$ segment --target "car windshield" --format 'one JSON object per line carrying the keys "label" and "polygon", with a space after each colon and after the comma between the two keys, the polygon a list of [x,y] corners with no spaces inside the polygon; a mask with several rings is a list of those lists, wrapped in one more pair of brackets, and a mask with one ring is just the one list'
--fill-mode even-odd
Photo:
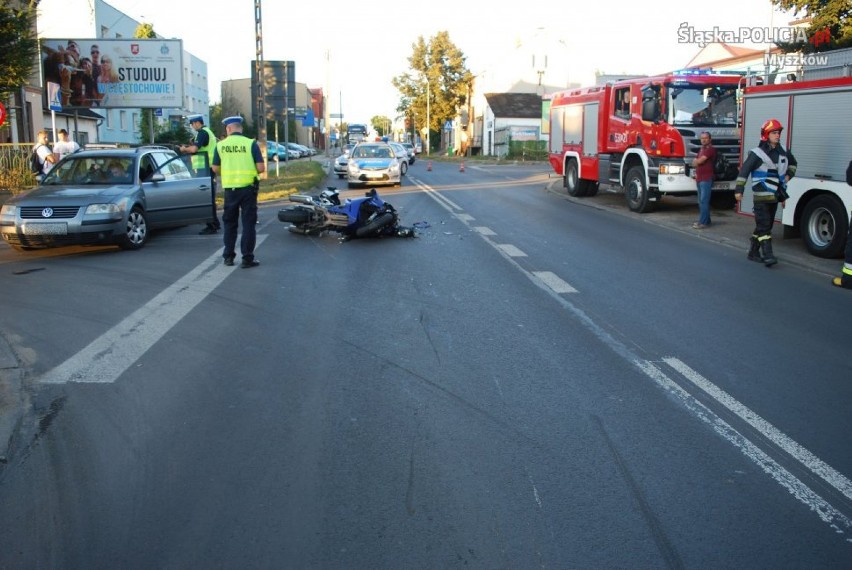
{"label": "car windshield", "polygon": [[354,148],[352,154],[353,158],[392,158],[392,153],[390,148],[385,146],[369,145],[361,145]]}
{"label": "car windshield", "polygon": [[716,125],[735,126],[737,122],[736,86],[711,86],[690,84],[685,86],[681,85],[670,85],[669,92],[671,115],[671,123],[675,125],[690,125],[703,126]]}
{"label": "car windshield", "polygon": [[100,155],[96,156],[70,156],[53,168],[43,181],[44,185],[64,185],[68,184],[79,185],[126,184],[133,183],[133,170],[134,158],[125,156],[117,156]]}

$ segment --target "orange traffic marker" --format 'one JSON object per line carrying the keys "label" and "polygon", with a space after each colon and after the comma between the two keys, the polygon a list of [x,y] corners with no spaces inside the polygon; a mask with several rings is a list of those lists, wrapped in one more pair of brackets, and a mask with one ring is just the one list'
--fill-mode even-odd
{"label": "orange traffic marker", "polygon": [[460,166],[459,171],[461,172],[465,172],[464,160],[463,162],[463,160],[460,162]]}
{"label": "orange traffic marker", "polygon": [[427,163],[427,171],[432,171],[432,163],[433,162],[429,161]]}

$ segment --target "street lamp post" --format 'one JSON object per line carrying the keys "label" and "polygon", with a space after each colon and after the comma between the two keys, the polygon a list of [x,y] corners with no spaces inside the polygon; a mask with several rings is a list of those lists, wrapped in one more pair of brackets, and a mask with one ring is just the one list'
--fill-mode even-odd
{"label": "street lamp post", "polygon": [[430,133],[431,129],[430,124],[430,84],[427,76],[426,83],[427,81],[427,131],[426,135],[427,141],[427,156],[429,156],[431,148],[430,139]]}

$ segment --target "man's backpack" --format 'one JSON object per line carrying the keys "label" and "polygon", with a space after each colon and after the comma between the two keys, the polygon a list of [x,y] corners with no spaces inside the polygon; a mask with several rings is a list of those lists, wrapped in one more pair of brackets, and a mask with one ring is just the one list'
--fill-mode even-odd
{"label": "man's backpack", "polygon": [[37,151],[41,145],[34,147],[30,157],[30,169],[32,173],[37,175],[42,173],[43,166],[43,162],[39,156]]}
{"label": "man's backpack", "polygon": [[729,175],[730,165],[727,159],[723,153],[717,151],[714,166],[714,178],[717,180],[725,180],[729,179]]}

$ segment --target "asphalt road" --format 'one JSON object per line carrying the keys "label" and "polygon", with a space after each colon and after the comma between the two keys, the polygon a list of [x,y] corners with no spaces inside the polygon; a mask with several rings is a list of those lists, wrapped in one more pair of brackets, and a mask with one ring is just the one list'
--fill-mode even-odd
{"label": "asphalt road", "polygon": [[1,567],[480,568],[835,568],[849,565],[852,510],[848,349],[852,296],[827,284],[838,263],[797,261],[794,242],[776,248],[781,262],[770,270],[744,259],[750,220],[732,213],[714,213],[715,233],[691,231],[695,207],[678,203],[644,218],[623,211],[616,196],[577,201],[561,194],[540,166],[458,166],[418,160],[403,187],[382,193],[417,230],[418,238],[347,241],[292,235],[275,218],[276,204],[262,209],[257,269],[223,268],[219,238],[188,228],[157,234],[142,251],[76,250],[22,255],[0,248],[0,275],[7,300],[0,322],[16,367],[24,406],[0,475]]}

